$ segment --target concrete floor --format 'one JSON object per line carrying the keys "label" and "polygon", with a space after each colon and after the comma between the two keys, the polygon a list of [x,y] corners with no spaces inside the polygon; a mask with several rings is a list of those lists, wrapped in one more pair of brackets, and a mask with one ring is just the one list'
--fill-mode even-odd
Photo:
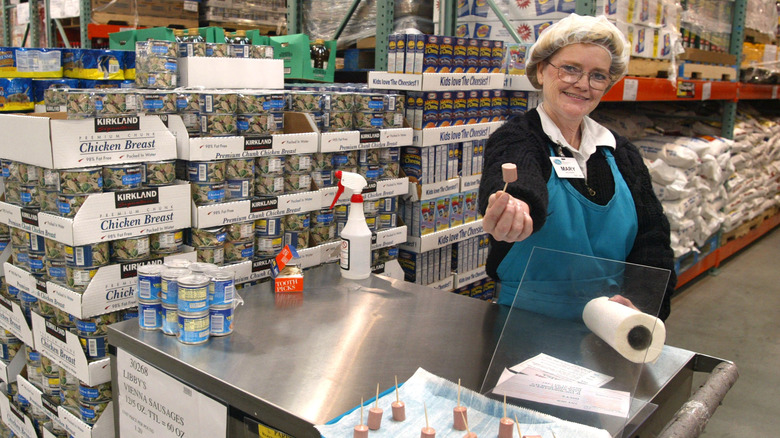
{"label": "concrete floor", "polygon": [[[702,438],[780,437],[780,323],[780,226],[750,246],[723,263],[715,275],[704,275],[682,289],[672,300],[672,312],[666,323],[667,333],[667,344],[733,361],[739,367],[740,377],[706,427]],[[699,383],[706,375],[696,376],[694,391]]]}

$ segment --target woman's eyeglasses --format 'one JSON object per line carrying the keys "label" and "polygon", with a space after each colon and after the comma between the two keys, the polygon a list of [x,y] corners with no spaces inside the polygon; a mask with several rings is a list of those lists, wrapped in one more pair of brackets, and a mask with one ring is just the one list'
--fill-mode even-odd
{"label": "woman's eyeglasses", "polygon": [[[546,62],[558,71],[558,78],[562,81],[569,84],[575,84],[582,78],[585,73],[583,70],[575,66],[564,64],[559,67],[548,61]],[[588,82],[591,88],[600,91],[606,89],[610,82],[609,76],[599,72],[591,72],[587,74],[588,76]]]}

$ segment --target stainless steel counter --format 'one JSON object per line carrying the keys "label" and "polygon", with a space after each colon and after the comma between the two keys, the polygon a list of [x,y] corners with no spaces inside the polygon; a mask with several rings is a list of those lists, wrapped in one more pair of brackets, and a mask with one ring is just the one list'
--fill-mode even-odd
{"label": "stainless steel counter", "polygon": [[[419,367],[478,391],[495,385],[496,371],[543,352],[571,362],[585,364],[618,378],[639,381],[635,399],[654,401],[664,390],[684,391],[686,400],[691,386],[668,388],[668,384],[690,370],[694,353],[666,346],[660,359],[635,376],[635,368],[622,370],[612,350],[588,332],[584,325],[552,320],[530,314],[510,317],[518,336],[504,339],[492,367],[490,363],[507,319],[506,307],[379,276],[358,282],[341,279],[336,265],[326,265],[305,272],[305,292],[301,295],[273,295],[271,282],[239,291],[246,303],[236,311],[235,330],[231,336],[211,339],[201,346],[185,345],[162,333],[140,330],[135,320],[109,326],[109,341],[113,351],[123,349],[231,407],[231,412],[240,411],[295,437],[319,437],[313,425],[324,423],[373,396],[378,382],[383,390],[393,386],[394,375],[403,383]],[[584,422],[607,428],[615,436],[621,435],[625,423],[585,416]],[[629,432],[642,423],[652,409],[636,409]],[[536,404],[534,408],[563,417],[580,415]]]}

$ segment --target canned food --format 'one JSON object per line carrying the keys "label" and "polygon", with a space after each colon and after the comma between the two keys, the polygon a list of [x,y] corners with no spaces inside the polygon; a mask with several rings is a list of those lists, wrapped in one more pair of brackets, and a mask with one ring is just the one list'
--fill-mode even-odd
{"label": "canned food", "polygon": [[283,236],[271,237],[265,237],[257,236],[255,240],[256,248],[256,255],[261,256],[275,256],[282,250]]}
{"label": "canned food", "polygon": [[332,157],[333,159],[333,153],[315,153],[311,155],[312,169],[316,171],[321,170],[329,170],[333,168]]}
{"label": "canned food", "polygon": [[27,234],[29,237],[27,245],[28,253],[45,254],[45,241],[46,239],[42,236],[32,233]]}
{"label": "canned food", "polygon": [[377,230],[377,216],[375,215],[366,215],[366,223],[368,226],[369,230],[373,232]]}
{"label": "canned food", "polygon": [[340,132],[354,130],[353,112],[331,112],[328,116],[327,121],[323,119],[322,130],[324,132]]}
{"label": "canned food", "polygon": [[21,340],[15,337],[3,340],[0,344],[0,359],[7,362],[11,361],[19,351],[23,344]]}
{"label": "canned food", "polygon": [[125,309],[120,312],[120,319],[121,321],[125,321],[135,319],[139,318],[138,317],[138,310],[137,306]]}
{"label": "canned food", "polygon": [[239,241],[243,240],[252,239],[254,235],[255,231],[255,223],[250,221],[251,222],[244,222],[231,224],[226,226],[226,237],[228,241]]}
{"label": "canned food", "polygon": [[87,194],[65,194],[61,193],[58,195],[57,204],[58,210],[60,215],[67,218],[71,218],[75,217],[81,207],[87,199],[89,195]]}
{"label": "canned food", "polygon": [[[168,305],[177,305],[178,301],[178,280],[179,278],[190,274],[190,270],[185,268],[165,268],[161,273],[160,298],[163,304]],[[139,308],[139,314],[141,311],[140,306]]]}
{"label": "canned food", "polygon": [[199,136],[201,132],[201,123],[200,114],[196,112],[180,112],[179,115],[181,118],[186,129],[190,136]]}
{"label": "canned food", "polygon": [[254,195],[254,183],[253,179],[228,179],[226,183],[227,188],[226,195],[226,199],[232,201],[252,198]]}
{"label": "canned food", "polygon": [[162,160],[158,161],[146,162],[144,170],[144,184],[151,187],[162,186],[172,184],[175,178],[175,160]]}
{"label": "canned food", "polygon": [[71,328],[75,328],[74,316],[73,317],[65,311],[55,307],[54,312],[54,320],[56,324],[60,327],[68,329]]}
{"label": "canned food", "polygon": [[239,94],[237,112],[241,114],[258,114],[271,111],[283,111],[286,106],[286,99],[284,93],[268,93],[260,92],[254,93],[249,92]]}
{"label": "canned food", "polygon": [[187,42],[179,42],[179,50],[180,56],[185,57],[203,57],[207,56],[206,51],[206,42],[193,42],[189,41]]}
{"label": "canned food", "polygon": [[162,303],[158,301],[156,302],[138,302],[139,314],[138,320],[140,328],[146,330],[157,330],[162,328]]}
{"label": "canned food", "polygon": [[224,246],[224,262],[229,263],[235,263],[248,260],[251,260],[254,254],[254,243],[253,239],[243,241],[228,241]]}
{"label": "canned food", "polygon": [[162,305],[162,324],[161,329],[164,334],[169,335],[178,335],[178,306]]}
{"label": "canned food", "polygon": [[210,322],[210,336],[225,336],[231,334],[233,330],[234,308],[232,304],[231,305],[219,306],[213,306],[209,308]]}
{"label": "canned food", "polygon": [[222,182],[225,180],[226,166],[226,161],[222,160],[216,160],[214,161],[191,161],[187,163],[188,179],[192,182],[209,182],[213,183],[218,182]]}
{"label": "canned food", "polygon": [[235,292],[235,284],[234,273],[230,272],[216,271],[217,270],[207,273],[210,277],[209,287],[209,306],[219,306],[231,304],[233,303]]}
{"label": "canned food", "polygon": [[86,290],[91,280],[98,271],[98,267],[74,267],[66,265],[66,284],[68,288],[77,291],[82,292]]}
{"label": "canned food", "polygon": [[65,244],[52,239],[45,239],[45,252],[47,259],[52,260],[66,260],[65,248]]}
{"label": "canned food", "polygon": [[228,45],[225,43],[206,43],[206,57],[228,57]]}
{"label": "canned food", "polygon": [[390,98],[388,95],[376,93],[356,93],[355,96],[354,112],[382,112],[387,110],[390,108],[395,109],[395,98],[390,106]]}
{"label": "canned food", "polygon": [[202,93],[199,95],[200,105],[200,112],[203,114],[221,114],[236,113],[238,108],[238,95],[234,93],[208,92],[210,93]]}
{"label": "canned food", "polygon": [[267,45],[251,45],[251,57],[255,59],[274,59],[274,51],[273,46]]}
{"label": "canned food", "polygon": [[139,88],[173,89],[177,87],[177,72],[171,71],[149,72],[140,72],[136,70],[136,86]]}
{"label": "canned food", "polygon": [[59,174],[59,170],[55,169],[42,168],[41,173],[38,180],[39,187],[51,189],[58,190],[60,186]]}
{"label": "canned food", "polygon": [[90,426],[95,425],[98,420],[100,416],[108,405],[109,401],[98,403],[80,403],[79,409],[81,420],[85,423]]}
{"label": "canned food", "polygon": [[143,164],[139,163],[137,164],[115,165],[103,166],[103,179],[104,189],[108,191],[115,191],[141,188],[142,182]]}
{"label": "canned food", "polygon": [[255,235],[261,237],[277,237],[282,235],[284,230],[283,225],[282,218],[280,217],[271,218],[259,219],[255,221]]}
{"label": "canned food", "polygon": [[43,300],[39,300],[37,310],[38,308],[38,313],[46,319],[52,319],[54,316],[55,307],[51,304]]}
{"label": "canned food", "polygon": [[308,242],[309,242],[310,230],[306,229],[307,230],[295,231],[285,231],[284,236],[284,244],[289,245],[297,249],[304,249],[309,247]]}
{"label": "canned food", "polygon": [[377,181],[383,175],[384,171],[384,167],[380,165],[361,165],[358,169],[358,173],[362,176],[368,181]]}
{"label": "canned food", "polygon": [[176,57],[178,53],[177,48],[177,43],[173,41],[157,40],[148,40],[144,41],[140,41],[136,42],[135,50],[137,58],[150,57]]}
{"label": "canned food", "polygon": [[192,192],[192,198],[196,205],[200,206],[203,205],[208,205],[224,202],[226,197],[225,186],[225,182],[213,182],[201,183],[191,182]]}
{"label": "canned food", "polygon": [[103,191],[103,172],[101,167],[84,168],[61,170],[58,171],[59,189],[62,194],[68,195],[72,195],[92,193],[98,193]]}
{"label": "canned food", "polygon": [[221,266],[224,262],[224,246],[207,247],[196,247],[197,259],[199,262],[212,263],[216,265]]}
{"label": "canned food", "polygon": [[198,312],[208,307],[208,288],[210,280],[208,276],[201,274],[191,274],[178,278],[178,310],[181,312]]}
{"label": "canned food", "polygon": [[370,149],[366,150],[362,150],[358,151],[358,165],[361,166],[371,165],[375,165],[379,164],[380,154],[379,149]]}
{"label": "canned food", "polygon": [[200,93],[194,92],[180,92],[176,93],[176,97],[177,111],[181,113],[182,112],[199,112],[201,103],[200,100]]}
{"label": "canned food", "polygon": [[348,170],[357,167],[357,154],[356,150],[351,152],[341,153],[334,153],[332,156],[332,167],[337,170]]}
{"label": "canned food", "polygon": [[280,174],[284,171],[285,167],[285,163],[286,159],[285,156],[265,156],[261,157],[257,157],[255,163],[256,161],[256,166],[257,174]]}
{"label": "canned food", "polygon": [[354,111],[355,105],[355,93],[341,92],[330,92],[326,93],[328,101],[326,107],[322,109],[332,112],[350,112]]}
{"label": "canned food", "polygon": [[94,92],[77,90],[67,90],[67,108],[68,118],[71,118],[71,115],[76,115],[91,116],[95,114]]}
{"label": "canned food", "polygon": [[284,194],[285,180],[284,176],[280,175],[266,175],[258,173],[255,177],[254,182],[255,190],[255,194],[259,196],[268,195],[279,195]]}
{"label": "canned food", "polygon": [[24,247],[25,249],[28,245],[29,239],[29,233],[19,228],[12,227],[10,229],[11,245],[14,247],[20,248]]}
{"label": "canned food", "polygon": [[108,242],[101,242],[80,246],[64,246],[65,261],[68,266],[79,267],[83,267],[102,266],[107,265],[110,261],[110,251]]}
{"label": "canned food", "polygon": [[55,189],[41,188],[38,192],[38,200],[40,211],[43,212],[57,215],[59,214],[58,205],[58,194],[59,192]]}
{"label": "canned food", "polygon": [[384,128],[402,128],[404,119],[402,113],[392,112],[384,112]]}
{"label": "canned food", "polygon": [[227,237],[225,226],[217,226],[219,227],[203,228],[191,228],[191,246],[196,247],[209,247],[220,246],[225,242]]}
{"label": "canned food", "polygon": [[335,223],[329,225],[325,225],[315,226],[311,228],[310,233],[310,241],[313,246],[316,246],[321,244],[330,242],[334,240],[336,236],[336,228]]}
{"label": "canned food", "polygon": [[321,111],[327,107],[328,95],[324,93],[305,91],[294,91],[289,94],[290,107],[292,111],[308,112]]}
{"label": "canned food", "polygon": [[209,309],[193,313],[178,311],[178,320],[179,332],[177,336],[179,341],[186,344],[198,344],[206,342],[209,338],[210,326],[210,320]]}
{"label": "canned food", "polygon": [[119,312],[114,312],[82,319],[76,319],[75,323],[77,331],[79,335],[89,336],[106,335],[107,333],[107,326],[114,323],[119,322]]}
{"label": "canned food", "polygon": [[22,207],[33,208],[40,208],[39,195],[39,188],[37,184],[33,183],[34,184],[24,184],[20,186],[19,194],[20,200],[20,204]]}
{"label": "canned food", "polygon": [[176,230],[158,233],[149,235],[150,249],[152,254],[169,254],[178,252],[183,244],[183,230]]}
{"label": "canned food", "polygon": [[112,385],[110,381],[108,382],[92,386],[80,381],[79,384],[79,400],[86,403],[94,403],[111,400],[112,396]]}
{"label": "canned food", "polygon": [[176,94],[167,92],[141,92],[138,94],[139,106],[139,111],[149,114],[175,114],[177,110],[176,103]]}
{"label": "canned food", "polygon": [[150,243],[148,234],[143,236],[140,236],[115,240],[110,242],[110,251],[111,259],[120,262],[129,262],[142,260],[148,258],[150,255]]}
{"label": "canned food", "polygon": [[117,91],[95,93],[95,110],[97,115],[120,115],[133,114],[138,110],[136,94],[133,92],[125,90]]}
{"label": "canned food", "polygon": [[312,181],[310,173],[306,172],[297,172],[295,173],[287,173],[284,177],[284,192],[289,194],[303,192],[311,190],[311,181]]}
{"label": "canned food", "polygon": [[288,155],[285,160],[284,165],[284,172],[307,172],[311,170],[312,166],[312,154],[300,154],[298,155]]}
{"label": "canned food", "polygon": [[248,44],[228,44],[228,56],[234,58],[251,58],[251,46]]}
{"label": "canned food", "polygon": [[283,113],[279,112],[268,112],[259,114],[238,114],[236,121],[238,133],[245,136],[269,134],[279,134],[283,133],[284,127],[284,120]]}
{"label": "canned food", "polygon": [[400,162],[400,148],[396,147],[391,147],[389,148],[384,148],[378,149],[378,159],[380,164],[395,163]]}
{"label": "canned food", "polygon": [[4,175],[7,181],[18,182],[23,185],[32,184],[38,184],[42,174],[42,169],[37,166],[20,162],[8,160],[7,163],[7,175]]}
{"label": "canned food", "polygon": [[397,220],[397,215],[394,213],[381,213],[377,215],[378,221],[377,229],[382,230],[392,228],[396,226]]}
{"label": "canned food", "polygon": [[311,172],[311,177],[312,181],[316,187],[321,188],[334,187],[334,175],[332,170],[316,170]]}
{"label": "canned food", "polygon": [[380,202],[381,201],[378,200],[374,201],[365,201],[363,204],[363,210],[366,215],[375,215],[378,211],[380,203]]}
{"label": "canned food", "polygon": [[283,222],[285,231],[295,231],[308,230],[310,226],[310,217],[309,213],[301,213],[297,214],[293,214],[284,216]]}
{"label": "canned food", "polygon": [[[156,56],[143,56],[136,59],[136,75],[140,71],[143,73],[147,73],[151,75],[153,73],[167,73],[172,72],[174,73],[178,71],[178,62],[176,57]],[[147,87],[150,88],[168,88],[166,87]],[[152,83],[148,83],[145,85],[155,85]]]}
{"label": "canned food", "polygon": [[400,162],[393,162],[389,163],[381,164],[382,168],[382,173],[378,179],[391,179],[398,178],[400,174]]}
{"label": "canned food", "polygon": [[355,112],[353,115],[353,127],[357,130],[373,130],[385,128],[385,112]]}
{"label": "canned food", "polygon": [[42,381],[42,385],[43,393],[51,397],[56,397],[58,400],[60,393],[60,386],[58,374],[54,376],[43,376]]}
{"label": "canned food", "polygon": [[20,183],[11,181],[5,181],[5,202],[16,205],[21,205],[21,187]]}
{"label": "canned food", "polygon": [[250,179],[254,177],[255,171],[255,158],[239,158],[237,159],[230,159],[226,161],[226,175],[227,179]]}

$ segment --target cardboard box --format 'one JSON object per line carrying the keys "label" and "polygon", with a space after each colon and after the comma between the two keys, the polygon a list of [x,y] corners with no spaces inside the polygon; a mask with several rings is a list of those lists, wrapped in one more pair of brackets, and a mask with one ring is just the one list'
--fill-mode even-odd
{"label": "cardboard box", "polygon": [[184,57],[179,59],[178,68],[181,87],[225,88],[232,89],[249,88],[280,89],[284,88],[284,64],[282,60],[276,59],[230,58],[199,57]]}
{"label": "cardboard box", "polygon": [[[34,342],[31,329],[26,320],[19,304],[11,301],[4,297],[0,297],[0,327],[12,333],[26,345],[34,346]],[[8,284],[14,285],[11,281],[16,281],[10,276],[7,278]],[[13,369],[9,363],[6,370]],[[24,356],[21,352],[19,355]]]}
{"label": "cardboard box", "polygon": [[329,57],[323,68],[315,68],[312,62],[310,52],[310,42],[308,36],[303,34],[295,34],[291,35],[275,36],[270,38],[271,45],[274,47],[274,55],[276,59],[282,59],[284,62],[284,75],[285,79],[296,79],[311,80],[327,82],[333,82],[335,69],[336,47],[337,41],[325,41],[324,43],[329,52]]}
{"label": "cardboard box", "polygon": [[158,116],[131,116],[74,120],[66,120],[66,113],[46,113],[41,115],[24,115],[0,114],[0,131],[8,138],[13,138],[14,146],[3,149],[3,158],[9,159],[52,169],[60,169],[176,159],[176,139]]}
{"label": "cardboard box", "polygon": [[3,422],[18,436],[27,437],[34,437],[38,435],[30,417],[20,411],[10,403],[9,397],[0,397],[0,415],[2,415]]}
{"label": "cardboard box", "polygon": [[139,189],[123,192],[106,192],[89,195],[73,219],[24,209],[16,205],[0,202],[0,222],[73,246],[78,246],[99,242],[187,228],[191,226],[190,214],[191,199],[189,183],[181,182],[175,185],[152,188]]}

